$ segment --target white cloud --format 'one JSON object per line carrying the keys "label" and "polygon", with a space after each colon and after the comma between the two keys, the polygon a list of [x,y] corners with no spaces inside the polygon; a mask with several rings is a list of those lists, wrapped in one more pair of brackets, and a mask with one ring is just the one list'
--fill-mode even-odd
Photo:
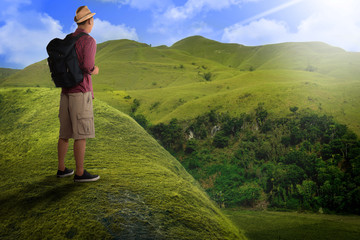
{"label": "white cloud", "polygon": [[150,32],[155,34],[159,33],[165,35],[163,44],[171,45],[176,41],[188,36],[197,35],[202,35],[211,38],[215,36],[215,32],[212,26],[209,26],[206,22],[202,20],[202,16],[210,11],[218,11],[235,6],[241,6],[241,4],[248,2],[254,2],[259,0],[224,0],[220,1],[216,0],[187,0],[184,4],[179,6],[171,5],[167,7],[165,11],[154,12],[152,26],[147,30]]}
{"label": "white cloud", "polygon": [[[94,26],[90,35],[94,37],[95,38],[97,43],[99,43],[104,42],[109,40],[124,39],[128,39],[138,41],[138,36],[135,28],[130,28],[126,26],[125,25],[125,24],[118,25],[114,25],[107,21],[96,18],[94,18]],[[76,30],[77,26],[74,22],[72,29],[74,31]]]}
{"label": "white cloud", "polygon": [[[6,61],[17,65],[23,67],[46,58],[46,45],[54,37],[64,36],[61,24],[46,14],[34,13],[26,13],[28,22],[24,23],[21,17],[17,18],[16,17],[8,19],[2,27],[0,27],[0,54],[6,56]],[[28,27],[29,21],[31,21],[32,27]]]}
{"label": "white cloud", "polygon": [[239,5],[243,3],[253,1],[257,1],[255,0],[224,0],[220,1],[216,0],[189,0],[182,6],[174,6],[167,9],[167,10],[164,14],[165,18],[171,20],[171,19],[176,21],[178,20],[182,20],[192,18],[196,15],[204,11],[214,10],[217,11],[227,8],[228,8],[234,5]]}
{"label": "white cloud", "polygon": [[273,21],[265,19],[259,19],[261,20],[254,21],[247,25],[236,24],[225,29],[223,35],[222,40],[228,42],[235,42],[240,43],[246,45],[259,45],[280,42],[286,39],[289,35],[288,30],[286,23],[282,22]]}
{"label": "white cloud", "polygon": [[332,45],[341,47],[349,51],[360,51],[360,14],[359,16],[360,8],[360,2],[352,0],[335,0],[331,1],[317,0],[322,4],[318,6],[319,11],[301,22],[298,27],[298,31],[295,37],[301,41],[313,41],[313,40],[326,42]]}
{"label": "white cloud", "polygon": [[[12,0],[7,2],[0,14],[0,20],[4,21],[0,28],[0,55],[3,55],[6,62],[10,65],[16,66],[21,68],[42,60],[48,57],[46,47],[52,38],[62,38],[66,35],[60,22],[54,19],[46,13],[41,13],[31,10],[32,9],[19,11],[20,7],[29,5],[32,2],[25,0]],[[96,39],[98,43],[115,39],[126,39],[139,40],[135,28],[129,28],[124,25],[113,25],[109,22],[100,20],[95,18],[95,25],[91,34]],[[73,30],[77,27],[75,23]]]}
{"label": "white cloud", "polygon": [[348,51],[360,51],[360,14],[360,2],[353,0],[336,0],[330,1],[322,0],[312,1],[310,6],[314,9],[313,14],[300,22],[297,27],[296,31],[291,32],[286,23],[267,18],[254,19],[249,23],[243,22],[235,24],[224,29],[222,41],[229,42],[234,42],[247,45],[259,45],[284,42],[322,41],[332,45],[340,47]]}

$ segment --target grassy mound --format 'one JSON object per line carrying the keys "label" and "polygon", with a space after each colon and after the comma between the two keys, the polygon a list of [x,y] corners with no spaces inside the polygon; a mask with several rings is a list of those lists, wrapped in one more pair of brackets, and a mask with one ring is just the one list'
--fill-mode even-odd
{"label": "grassy mound", "polygon": [[[87,142],[85,166],[92,173],[98,174],[102,177],[98,182],[87,184],[75,184],[71,178],[56,179],[58,123],[57,115],[58,109],[59,93],[58,89],[28,88],[30,89],[0,89],[0,167],[2,171],[0,179],[0,234],[3,239],[114,239],[246,239],[214,205],[192,177],[184,169],[181,165],[135,122],[131,118],[97,99],[94,103],[96,133],[97,137]],[[66,162],[68,168],[74,168],[74,160],[70,146]]]}

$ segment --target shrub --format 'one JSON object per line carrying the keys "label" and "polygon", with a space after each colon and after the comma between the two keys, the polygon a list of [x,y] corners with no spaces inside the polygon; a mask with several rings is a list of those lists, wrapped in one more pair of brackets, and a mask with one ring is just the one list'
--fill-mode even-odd
{"label": "shrub", "polygon": [[135,113],[138,108],[140,105],[140,104],[139,100],[135,99],[134,98],[133,103],[131,106],[131,113]]}
{"label": "shrub", "polygon": [[253,207],[260,198],[262,192],[262,188],[258,185],[254,183],[245,183],[245,184],[239,187],[237,192],[236,196],[233,201],[234,204],[239,205],[237,204],[244,206]]}
{"label": "shrub", "polygon": [[298,109],[298,107],[296,106],[292,107],[289,108],[291,112],[295,113]]}
{"label": "shrub", "polygon": [[185,153],[190,154],[196,150],[196,140],[192,139],[191,139],[189,140],[188,141],[186,145],[185,152]]}
{"label": "shrub", "polygon": [[146,118],[143,114],[138,114],[134,116],[134,120],[145,129],[147,129],[149,124],[148,120]]}
{"label": "shrub", "polygon": [[212,73],[210,72],[208,72],[203,75],[205,76],[203,76],[206,81],[211,81],[212,75]]}
{"label": "shrub", "polygon": [[156,108],[160,105],[160,101],[159,103],[158,101],[154,103],[150,106],[150,110],[152,110]]}
{"label": "shrub", "polygon": [[229,139],[228,135],[227,137],[223,131],[219,131],[215,136],[213,140],[213,143],[215,147],[219,148],[223,148],[228,146]]}

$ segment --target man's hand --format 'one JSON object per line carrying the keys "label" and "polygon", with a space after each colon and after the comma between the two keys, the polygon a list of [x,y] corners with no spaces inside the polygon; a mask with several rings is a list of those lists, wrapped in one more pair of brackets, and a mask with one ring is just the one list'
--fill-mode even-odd
{"label": "man's hand", "polygon": [[97,75],[99,72],[99,68],[96,66],[94,66],[94,70],[90,73],[93,75]]}

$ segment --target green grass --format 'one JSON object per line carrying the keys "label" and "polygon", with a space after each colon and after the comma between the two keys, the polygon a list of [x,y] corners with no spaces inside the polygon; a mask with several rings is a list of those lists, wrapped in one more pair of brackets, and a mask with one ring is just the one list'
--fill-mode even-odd
{"label": "green grass", "polygon": [[[264,102],[268,113],[281,116],[288,113],[291,106],[296,106],[302,109],[310,108],[320,113],[334,116],[337,121],[348,126],[360,136],[360,88],[358,64],[360,60],[360,53],[352,53],[318,42],[296,43],[285,43],[251,47],[234,44],[224,44],[198,36],[182,39],[170,47],[155,47],[129,40],[117,40],[98,44],[96,63],[100,68],[100,74],[93,77],[95,96],[121,111],[129,113],[132,101],[136,98],[141,104],[136,114],[143,114],[153,123],[168,122],[173,118],[188,120],[212,110],[226,112],[235,115],[251,110],[260,102]],[[23,70],[8,77],[0,83],[1,87],[26,86],[54,87],[45,60],[29,66]],[[211,72],[211,81],[206,81],[204,75]],[[131,99],[123,99],[130,94]],[[249,71],[251,66],[256,71]]]}
{"label": "green grass", "polygon": [[[2,239],[118,239],[245,239],[241,233],[221,212],[212,202],[196,181],[188,174],[178,161],[165,150],[131,118],[98,99],[94,103],[96,138],[87,141],[85,168],[92,173],[98,174],[102,177],[98,182],[87,184],[75,184],[71,178],[57,179],[55,175],[57,169],[58,105],[60,93],[58,89],[34,88],[0,89],[0,167],[2,171],[0,179],[0,234]],[[71,146],[66,161],[68,168],[75,168]]]}
{"label": "green grass", "polygon": [[306,213],[286,212],[257,211],[247,210],[237,210],[227,209],[222,211],[227,216],[237,225],[243,229],[245,234],[249,240],[261,240],[286,239],[290,240],[303,239],[309,240],[313,239],[320,240],[324,239],[341,240],[356,240],[360,238],[360,216],[345,216],[337,215],[315,214]]}
{"label": "green grass", "polygon": [[1,68],[0,69],[0,82],[1,84],[2,80],[6,78],[19,71],[21,71],[17,69]]}

